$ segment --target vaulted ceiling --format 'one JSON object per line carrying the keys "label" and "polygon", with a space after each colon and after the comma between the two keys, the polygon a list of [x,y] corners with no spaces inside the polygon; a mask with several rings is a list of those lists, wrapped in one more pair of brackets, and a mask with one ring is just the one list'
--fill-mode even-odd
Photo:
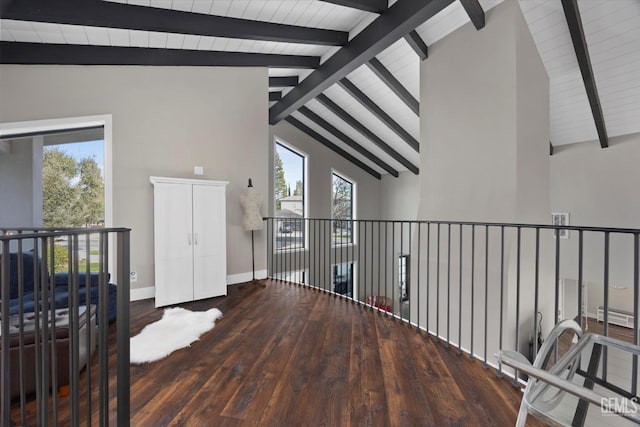
{"label": "vaulted ceiling", "polygon": [[[479,32],[485,26],[485,13],[503,0],[63,0],[0,0],[0,63],[27,64],[247,66],[267,66],[269,71],[269,120],[272,125],[285,120],[378,178],[385,173],[395,176],[404,171],[419,173],[420,162],[419,101],[419,61],[428,60],[428,47],[470,20]],[[598,139],[604,148],[612,136],[640,132],[640,1],[634,0],[518,0],[550,78],[551,144],[555,146]]]}

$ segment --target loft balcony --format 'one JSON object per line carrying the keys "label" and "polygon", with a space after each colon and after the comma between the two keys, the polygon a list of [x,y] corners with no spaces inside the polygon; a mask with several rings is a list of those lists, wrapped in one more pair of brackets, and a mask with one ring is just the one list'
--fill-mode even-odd
{"label": "loft balcony", "polygon": [[[334,221],[326,219],[289,219],[288,227],[280,227],[277,218],[268,218],[266,226],[268,279],[230,287],[228,295],[181,305],[197,312],[217,306],[225,316],[198,341],[160,361],[142,366],[128,366],[128,338],[163,315],[150,300],[119,305],[117,321],[106,328],[97,325],[100,344],[96,353],[70,383],[69,397],[50,392],[42,384],[36,396],[21,396],[2,408],[9,425],[80,425],[90,420],[97,425],[515,425],[527,375],[497,362],[495,355],[502,350],[519,352],[532,361],[548,331],[564,319],[574,319],[586,333],[596,333],[638,345],[640,230],[519,224],[497,224],[418,221]],[[604,348],[598,358],[583,356],[576,370],[575,383],[590,381],[594,391],[635,399],[638,381],[637,356],[624,357]],[[621,426],[625,422],[593,404],[585,405],[573,399],[558,406],[570,415],[574,425],[594,425],[603,420]],[[118,277],[125,287],[118,295],[119,304],[128,301],[128,245],[118,244]],[[550,373],[554,362],[568,353],[573,343],[563,339],[554,344],[557,350],[546,366]],[[2,235],[4,254],[30,237]],[[47,269],[49,234],[43,233],[41,246],[35,248]],[[71,266],[79,252],[70,238]],[[542,425],[530,415],[526,425]],[[14,391],[3,382],[3,402],[7,400],[5,390]],[[105,317],[106,307],[98,306],[98,314]],[[42,290],[52,284],[41,277]],[[3,293],[9,279],[2,273]]]}

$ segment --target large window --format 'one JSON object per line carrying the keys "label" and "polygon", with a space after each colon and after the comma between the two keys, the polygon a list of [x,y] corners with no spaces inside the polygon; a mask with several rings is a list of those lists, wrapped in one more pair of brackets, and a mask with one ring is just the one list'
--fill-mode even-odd
{"label": "large window", "polygon": [[276,249],[295,249],[304,248],[305,240],[304,232],[305,202],[305,156],[280,143],[275,143],[274,158],[274,186],[275,190],[274,201],[276,222],[275,226]]}
{"label": "large window", "polygon": [[355,184],[337,173],[333,173],[332,178],[332,216],[333,230],[332,239],[334,245],[340,245],[353,243],[353,229],[354,209],[353,198],[354,200],[354,188]]}

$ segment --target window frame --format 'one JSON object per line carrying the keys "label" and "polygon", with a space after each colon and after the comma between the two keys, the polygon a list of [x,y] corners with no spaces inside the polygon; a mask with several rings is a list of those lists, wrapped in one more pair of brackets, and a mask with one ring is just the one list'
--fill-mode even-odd
{"label": "window frame", "polygon": [[337,177],[345,181],[351,185],[351,196],[350,200],[351,204],[351,217],[347,221],[352,221],[350,240],[345,243],[338,243],[335,238],[335,233],[332,233],[331,242],[331,246],[344,246],[355,245],[357,234],[357,202],[357,181],[334,169],[331,169],[331,186],[330,199],[331,221],[332,225],[336,218],[334,218],[334,207],[333,203],[334,199],[334,177]]}
{"label": "window frame", "polygon": [[[305,251],[308,247],[308,225],[306,219],[307,209],[307,194],[308,186],[307,181],[308,161],[309,155],[291,144],[276,137],[273,141],[272,170],[273,187],[272,200],[273,205],[274,229],[273,238],[275,251],[279,252],[284,251]],[[277,243],[275,230],[278,225],[279,221],[276,215],[277,209],[275,173],[275,157],[278,145],[294,154],[302,158],[302,218],[294,220],[302,222],[303,239],[302,244],[294,247],[278,247]]]}

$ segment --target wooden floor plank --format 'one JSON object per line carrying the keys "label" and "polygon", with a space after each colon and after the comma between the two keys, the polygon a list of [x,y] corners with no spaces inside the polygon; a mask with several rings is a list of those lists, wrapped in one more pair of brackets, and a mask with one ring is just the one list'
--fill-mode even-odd
{"label": "wooden floor plank", "polygon": [[[177,351],[161,361],[131,368],[131,425],[196,425],[236,426],[345,425],[383,426],[394,425],[514,425],[521,395],[507,380],[496,378],[493,370],[483,370],[480,362],[473,362],[398,321],[341,298],[311,289],[278,281],[267,281],[265,287],[250,283],[228,287],[230,295],[181,305],[186,308],[199,311],[217,306],[224,314],[213,329],[188,348]],[[135,335],[147,324],[161,318],[163,310],[154,308],[153,299],[131,303],[131,334]],[[111,375],[115,375],[115,324],[109,327]],[[110,376],[110,424],[115,425],[115,377]],[[68,424],[68,400],[61,398],[58,425]],[[28,425],[35,425],[34,401],[26,408]],[[91,373],[93,389],[97,388],[95,362]],[[93,423],[97,420],[97,405],[94,397],[92,405]],[[15,408],[11,417],[17,425],[19,409]],[[81,398],[81,416],[84,416],[84,398]],[[87,373],[82,373],[81,384],[85,384]]]}

